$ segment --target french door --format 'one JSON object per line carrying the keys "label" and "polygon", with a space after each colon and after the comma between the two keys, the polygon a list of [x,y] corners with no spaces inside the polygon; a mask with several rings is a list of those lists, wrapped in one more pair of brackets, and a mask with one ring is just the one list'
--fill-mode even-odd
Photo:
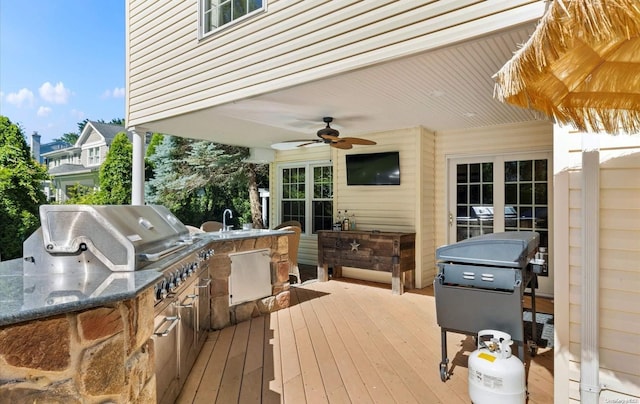
{"label": "french door", "polygon": [[449,160],[449,242],[452,243],[476,236],[496,232],[526,230],[540,233],[540,247],[549,248],[549,204],[551,200],[551,153],[522,154],[468,158],[453,158]]}

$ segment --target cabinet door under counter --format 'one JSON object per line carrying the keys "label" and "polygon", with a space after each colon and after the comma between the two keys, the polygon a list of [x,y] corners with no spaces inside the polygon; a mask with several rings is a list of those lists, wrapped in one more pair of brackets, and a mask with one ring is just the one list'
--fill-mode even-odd
{"label": "cabinet door under counter", "polygon": [[318,234],[318,281],[328,281],[328,268],[333,267],[333,277],[341,277],[342,266],[359,268],[379,271],[390,272],[392,277],[392,294],[402,294],[405,286],[412,288],[414,284],[415,256],[415,233],[380,232],[374,231],[342,231],[320,230]]}

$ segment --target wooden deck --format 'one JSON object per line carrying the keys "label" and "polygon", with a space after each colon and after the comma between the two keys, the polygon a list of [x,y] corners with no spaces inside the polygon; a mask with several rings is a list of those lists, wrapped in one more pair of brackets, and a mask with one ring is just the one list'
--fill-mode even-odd
{"label": "wooden deck", "polygon": [[[431,287],[420,290],[410,290],[399,296],[391,295],[390,286],[340,279],[327,282],[309,282],[291,288],[291,308],[283,310],[217,331],[211,332],[178,400],[179,403],[384,403],[469,403],[467,383],[467,355],[475,349],[472,337],[448,332],[448,356],[453,366],[453,374],[445,384],[440,380],[439,365],[441,358],[440,330],[435,319],[435,304]],[[553,349],[540,349],[535,357],[527,359],[529,403],[553,403]],[[545,299],[537,299],[537,312],[553,312],[552,303]]]}

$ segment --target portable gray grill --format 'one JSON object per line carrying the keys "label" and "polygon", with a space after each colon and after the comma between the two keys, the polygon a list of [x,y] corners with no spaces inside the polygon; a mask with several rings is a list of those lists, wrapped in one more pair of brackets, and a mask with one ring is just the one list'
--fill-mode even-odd
{"label": "portable gray grill", "polygon": [[[507,332],[520,347],[520,358],[524,363],[524,342],[523,297],[525,288],[531,288],[532,315],[535,320],[535,290],[537,283],[537,274],[546,272],[546,264],[538,252],[539,234],[535,232],[502,232],[474,237],[454,244],[443,246],[437,249],[436,256],[439,271],[434,283],[437,322],[441,328],[442,360],[440,364],[440,374],[443,382],[449,378],[446,337],[448,331],[476,336],[480,330],[491,329]],[[535,341],[528,341],[531,354],[535,355],[537,348]],[[536,337],[536,323],[534,319],[532,323],[532,338]]]}

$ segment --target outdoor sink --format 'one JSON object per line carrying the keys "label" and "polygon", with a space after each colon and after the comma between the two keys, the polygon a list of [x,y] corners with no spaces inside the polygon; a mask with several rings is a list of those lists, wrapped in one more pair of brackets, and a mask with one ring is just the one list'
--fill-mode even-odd
{"label": "outdoor sink", "polygon": [[251,229],[247,230],[239,229],[238,230],[218,231],[205,233],[206,237],[210,237],[214,239],[234,239],[255,237],[284,233],[280,230],[264,229]]}

